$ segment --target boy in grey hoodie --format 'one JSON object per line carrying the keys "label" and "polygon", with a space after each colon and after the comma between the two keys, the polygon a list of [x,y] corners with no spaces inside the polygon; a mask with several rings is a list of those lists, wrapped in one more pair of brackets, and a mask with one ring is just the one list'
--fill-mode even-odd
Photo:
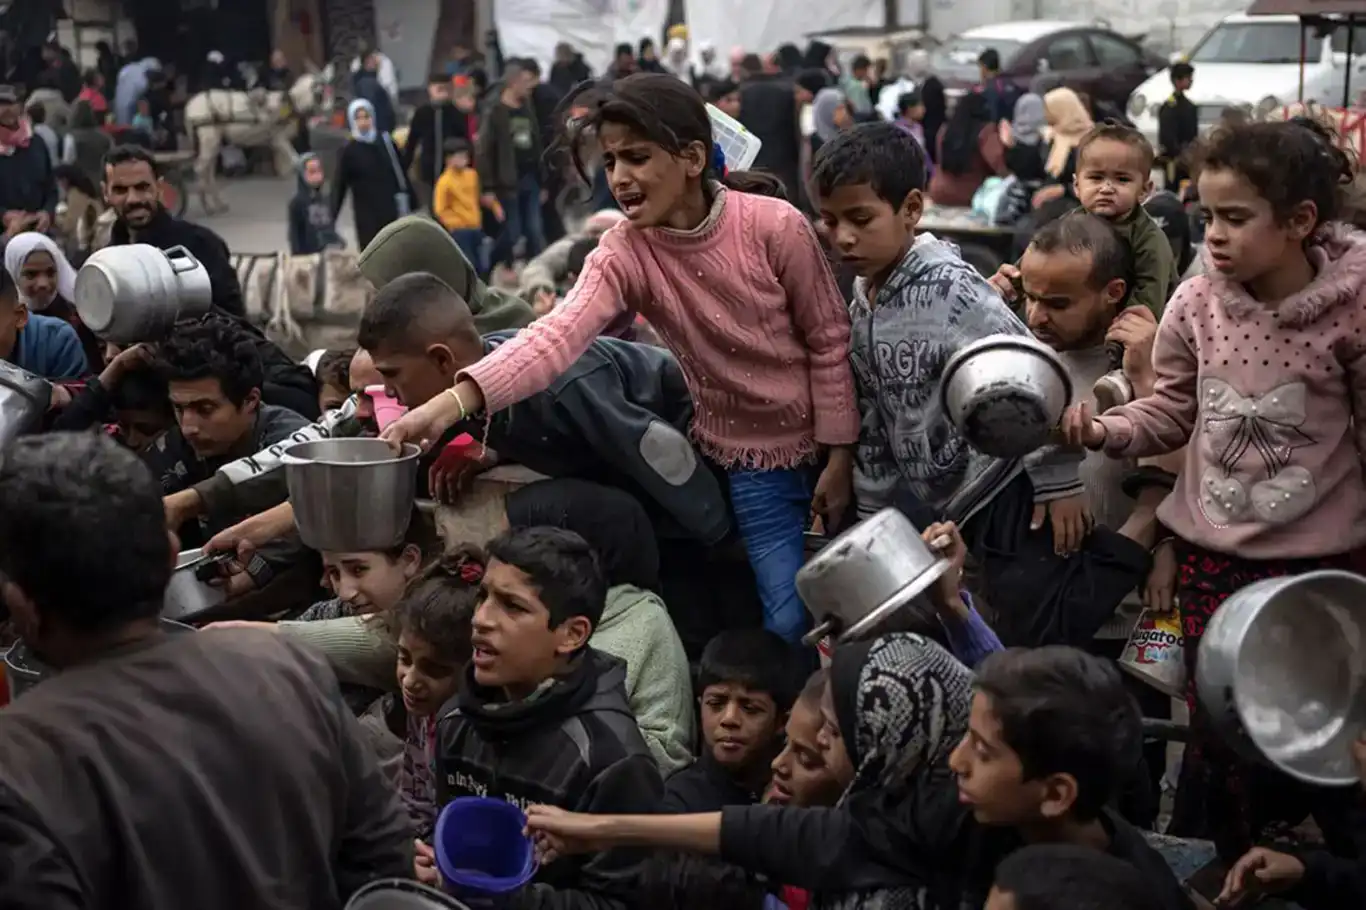
{"label": "boy in grey hoodie", "polygon": [[858,273],[851,310],[851,358],[861,419],[853,488],[861,518],[888,506],[926,505],[942,520],[957,521],[983,572],[983,592],[998,614],[1001,638],[1008,644],[1086,643],[1146,570],[1146,552],[1113,552],[1108,539],[1086,538],[1076,560],[1058,551],[1052,527],[1073,524],[1079,465],[1073,460],[999,459],[972,449],[940,404],[940,383],[947,360],[963,346],[994,334],[1027,335],[1028,330],[981,275],[962,259],[955,245],[914,232],[924,206],[925,168],[923,151],[913,137],[892,123],[857,125],[823,146],[814,161],[811,181],[832,248]]}

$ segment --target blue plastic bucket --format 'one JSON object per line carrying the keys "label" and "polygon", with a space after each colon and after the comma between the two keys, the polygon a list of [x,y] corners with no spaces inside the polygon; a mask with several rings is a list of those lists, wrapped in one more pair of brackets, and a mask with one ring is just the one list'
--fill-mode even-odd
{"label": "blue plastic bucket", "polygon": [[448,893],[466,899],[495,897],[515,891],[529,882],[535,871],[535,860],[531,842],[524,834],[526,819],[521,810],[506,801],[481,797],[460,797],[443,807],[437,821],[433,845],[437,865]]}

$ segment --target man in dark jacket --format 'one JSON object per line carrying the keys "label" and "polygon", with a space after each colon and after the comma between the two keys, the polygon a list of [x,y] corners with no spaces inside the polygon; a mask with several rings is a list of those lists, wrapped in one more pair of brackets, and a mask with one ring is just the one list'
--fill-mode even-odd
{"label": "man in dark jacket", "polygon": [[412,844],[407,816],[341,697],[334,675],[322,657],[269,632],[230,630],[168,636],[157,622],[175,553],[164,527],[157,480],[133,453],[101,433],[57,433],[18,440],[0,464],[0,594],[30,650],[59,672],[0,712],[0,906],[17,910],[101,910],[191,906],[205,910],[274,906],[340,909],[358,889],[374,879],[412,876]]}
{"label": "man in dark jacket", "polygon": [[[490,417],[486,442],[504,462],[518,463],[551,477],[578,477],[627,490],[644,505],[662,535],[716,544],[730,532],[728,506],[717,479],[685,435],[694,409],[679,367],[669,351],[600,337],[552,387]],[[406,406],[416,407],[453,385],[455,373],[473,364],[515,333],[503,332],[479,338],[465,305],[440,280],[421,272],[396,279],[384,287],[363,314],[358,343],[371,354],[376,368]],[[252,514],[282,503],[287,495],[279,451],[262,451],[220,468],[185,495],[168,499],[168,514]],[[360,435],[362,429],[344,413],[348,405],[301,432],[315,437]],[[478,420],[451,429],[449,439],[464,431],[484,440],[485,428]],[[277,515],[279,521],[263,540],[291,527],[293,517],[286,504]],[[420,484],[427,483],[428,471],[421,471]]]}
{"label": "man in dark jacket", "polygon": [[22,99],[16,88],[0,85],[0,215],[3,219],[3,236],[0,241],[30,230],[45,232],[50,228],[58,200],[58,191],[51,160],[44,142],[34,136],[30,124],[23,118]]}
{"label": "man in dark jacket", "polygon": [[[660,775],[624,696],[625,664],[587,646],[605,604],[606,583],[592,549],[581,537],[564,529],[544,527],[512,530],[490,542],[481,598],[472,619],[473,656],[455,705],[437,720],[436,774],[438,805],[466,795],[503,799],[521,808],[540,803],[589,813],[652,813],[658,806],[662,790]],[[642,851],[615,849],[584,857],[566,857],[537,868],[534,882],[512,897],[512,905],[520,910],[608,910],[625,907],[633,895]]]}
{"label": "man in dark jacket", "polygon": [[[180,323],[172,336],[157,347],[157,368],[166,380],[178,424],[155,443],[145,459],[162,480],[163,495],[173,494],[211,477],[219,467],[268,447],[293,442],[295,433],[308,425],[305,418],[287,409],[264,404],[260,395],[265,373],[251,338],[229,319],[214,317],[195,323]],[[291,542],[263,550],[246,567],[246,571],[227,578],[224,587],[230,595],[240,595],[265,587],[278,573],[296,563],[300,548]],[[177,527],[184,545],[194,546],[246,515],[238,513],[207,517],[199,523],[185,522]]]}
{"label": "man in dark jacket", "polygon": [[1182,160],[1185,151],[1199,138],[1200,130],[1198,107],[1185,95],[1193,83],[1194,69],[1190,63],[1179,62],[1170,67],[1169,74],[1173,88],[1171,96],[1161,104],[1158,115],[1159,134],[1158,155],[1166,176],[1166,188],[1179,193],[1181,183],[1189,178],[1189,169]]}
{"label": "man in dark jacket", "polygon": [[583,58],[568,42],[560,42],[555,49],[555,59],[550,72],[549,83],[562,95],[566,95],[579,84],[592,78],[592,71]]}
{"label": "man in dark jacket", "polygon": [[757,55],[748,54],[741,64],[745,77],[740,86],[740,120],[745,127],[763,142],[752,168],[769,170],[781,179],[789,199],[795,203],[803,197],[799,168],[801,139],[795,86],[785,76],[765,74],[762,62]]}
{"label": "man in dark jacket", "polygon": [[137,243],[149,244],[164,250],[183,245],[204,267],[211,281],[214,306],[236,317],[245,317],[245,309],[241,289],[226,243],[213,230],[175,218],[162,205],[162,181],[157,164],[151,153],[138,146],[120,145],[110,150],[104,161],[104,192],[106,201],[119,216],[112,229],[110,245]]}
{"label": "man in dark jacket", "polygon": [[418,164],[417,187],[425,207],[430,206],[435,185],[445,166],[445,156],[441,153],[448,139],[469,139],[469,117],[455,106],[451,98],[451,79],[440,73],[433,73],[428,80],[428,101],[416,109],[411,122],[407,140],[401,153],[401,164],[404,171],[409,172],[415,158]]}
{"label": "man in dark jacket", "polygon": [[504,214],[503,228],[496,242],[491,259],[493,264],[511,267],[514,248],[518,238],[525,238],[527,258],[537,256],[544,247],[541,213],[543,194],[540,172],[542,149],[540,126],[531,96],[537,81],[535,73],[519,61],[509,61],[501,93],[487,107],[480,125],[477,149],[477,168],[487,204],[496,200]]}

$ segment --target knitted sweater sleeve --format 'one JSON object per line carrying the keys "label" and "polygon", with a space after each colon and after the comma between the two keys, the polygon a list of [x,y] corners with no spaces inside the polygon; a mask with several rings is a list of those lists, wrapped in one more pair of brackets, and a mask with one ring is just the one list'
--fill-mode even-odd
{"label": "knitted sweater sleeve", "polygon": [[340,682],[368,686],[385,692],[395,688],[396,652],[392,643],[360,617],[344,617],[338,619],[307,622],[287,621],[278,623],[278,632],[309,644],[323,652]]}
{"label": "knitted sweater sleeve", "polygon": [[1208,283],[1202,276],[1184,283],[1172,298],[1162,316],[1153,349],[1153,367],[1157,377],[1153,395],[1110,410],[1098,418],[1106,430],[1105,451],[1112,456],[1138,458],[1164,454],[1178,450],[1189,441],[1197,418],[1198,352],[1186,311],[1208,293]]}
{"label": "knitted sweater sleeve", "polygon": [[632,254],[624,237],[625,226],[604,233],[598,248],[586,260],[582,274],[562,303],[456,377],[473,381],[480,388],[488,413],[500,411],[544,390],[568,370],[606,326],[636,300],[637,272]]}
{"label": "knitted sweater sleeve", "polygon": [[814,409],[814,434],[817,442],[826,445],[850,445],[858,441],[860,417],[856,402],[850,361],[850,315],[812,226],[795,208],[787,207],[780,216],[777,228],[768,235],[770,256],[777,278],[787,295],[795,323],[804,338],[810,374],[810,388]]}

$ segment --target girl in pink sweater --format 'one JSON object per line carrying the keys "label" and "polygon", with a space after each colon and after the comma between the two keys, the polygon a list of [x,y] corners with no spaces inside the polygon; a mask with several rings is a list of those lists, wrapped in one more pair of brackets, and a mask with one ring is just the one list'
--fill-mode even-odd
{"label": "girl in pink sweater", "polygon": [[[767,627],[795,644],[807,625],[793,579],[803,560],[803,530],[813,507],[832,525],[848,505],[858,420],[848,353],[851,322],[812,227],[795,208],[782,199],[727,189],[717,172],[711,128],[703,101],[691,87],[669,76],[640,73],[565,100],[561,108],[581,114],[569,123],[568,146],[582,174],[580,148],[584,139],[597,138],[612,193],[628,219],[605,233],[563,303],[458,376],[455,387],[405,416],[384,433],[389,440],[435,440],[448,427],[473,413],[503,409],[549,387],[616,316],[639,311],[678,359],[696,407],[691,430],[696,445],[726,469],[739,530],[756,575]],[[827,465],[812,489],[811,466],[828,452]]]}
{"label": "girl in pink sweater", "polygon": [[[1293,122],[1255,123],[1214,132],[1199,150],[1199,194],[1206,223],[1206,274],[1183,283],[1164,312],[1152,355],[1157,379],[1154,395],[1092,418],[1084,405],[1068,413],[1063,425],[1071,440],[1119,457],[1139,458],[1186,449],[1184,469],[1157,514],[1171,534],[1178,568],[1176,590],[1184,631],[1196,741],[1188,751],[1171,832],[1191,836],[1201,815],[1221,826],[1213,831],[1222,856],[1231,861],[1252,845],[1258,834],[1245,798],[1251,791],[1293,788],[1290,778],[1252,783],[1268,771],[1238,765],[1226,751],[1200,735],[1207,727],[1193,693],[1199,641],[1211,616],[1230,594],[1253,581],[1326,567],[1351,568],[1350,554],[1366,541],[1366,491],[1361,456],[1366,450],[1366,235],[1337,222],[1354,170],[1322,126]],[[1317,806],[1307,796],[1297,808],[1313,810],[1327,832]]]}

